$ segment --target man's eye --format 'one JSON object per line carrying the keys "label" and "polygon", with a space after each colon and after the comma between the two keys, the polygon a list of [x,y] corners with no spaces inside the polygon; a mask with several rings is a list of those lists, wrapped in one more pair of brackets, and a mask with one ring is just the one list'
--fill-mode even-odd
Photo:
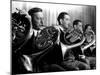
{"label": "man's eye", "polygon": [[42,20],[44,20],[44,18],[39,18]]}
{"label": "man's eye", "polygon": [[68,20],[67,18],[66,20]]}
{"label": "man's eye", "polygon": [[38,16],[36,19],[39,20]]}
{"label": "man's eye", "polygon": [[68,20],[70,19],[65,19]]}

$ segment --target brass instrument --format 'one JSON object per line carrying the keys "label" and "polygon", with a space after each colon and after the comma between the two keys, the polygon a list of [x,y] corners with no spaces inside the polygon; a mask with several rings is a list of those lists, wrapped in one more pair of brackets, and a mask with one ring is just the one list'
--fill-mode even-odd
{"label": "brass instrument", "polygon": [[60,39],[63,44],[67,47],[67,50],[81,45],[85,40],[85,38],[83,34],[78,30],[73,29],[71,32],[67,31],[66,32],[62,32],[61,31],[62,35],[60,35]]}
{"label": "brass instrument", "polygon": [[[95,39],[95,34],[92,30],[87,32],[86,31],[85,36],[86,40],[82,46],[81,47],[82,52],[84,53],[84,49],[85,50],[90,47],[94,44],[95,44],[96,40]],[[85,43],[86,43],[86,44],[85,45]]]}
{"label": "brass instrument", "polygon": [[17,52],[16,51],[18,50],[27,42],[31,35],[30,36],[31,29],[32,31],[32,26],[28,18],[26,18],[26,15],[19,14],[21,13],[19,12],[15,12],[13,13],[12,14],[12,47],[13,51]]}

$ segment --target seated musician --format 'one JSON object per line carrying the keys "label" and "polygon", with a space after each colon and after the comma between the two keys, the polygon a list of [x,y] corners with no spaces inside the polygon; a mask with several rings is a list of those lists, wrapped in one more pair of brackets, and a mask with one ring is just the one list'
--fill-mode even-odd
{"label": "seated musician", "polygon": [[95,69],[96,67],[96,49],[95,42],[96,42],[94,30],[93,32],[92,28],[90,24],[86,24],[85,27],[85,35],[86,39],[84,43],[82,44],[81,48],[83,52],[83,53],[87,58],[89,62],[91,69]]}
{"label": "seated musician", "polygon": [[[13,67],[13,73],[29,73],[27,72],[31,73],[29,72],[34,72],[33,68],[33,64],[34,62],[33,58],[30,57],[33,57],[39,54],[39,52],[38,54],[37,52],[41,51],[36,47],[36,41],[35,43],[36,38],[40,31],[40,30],[44,28],[43,23],[43,16],[42,9],[40,8],[33,8],[29,10],[27,14],[27,12],[23,10],[19,10],[17,9],[21,15],[25,15],[26,19],[27,17],[28,19],[29,20],[32,27],[31,28],[29,34],[31,35],[28,35],[29,38],[25,40],[29,40],[23,45],[23,47],[19,48],[21,49],[16,51],[16,54],[12,54],[17,56],[12,58],[15,58],[12,60],[14,61],[14,59],[17,59],[19,60],[12,63],[14,64]],[[37,53],[37,54],[33,55],[31,55],[35,53]],[[14,69],[15,65],[17,65],[16,68],[15,67]],[[14,63],[18,63],[18,65],[16,64]]]}
{"label": "seated musician", "polygon": [[[83,25],[81,20],[76,19],[76,20],[73,21],[73,24],[74,30],[78,32],[80,36],[79,40],[77,41],[80,41],[82,36],[83,37],[84,37],[83,32]],[[72,49],[77,60],[81,59],[80,58],[80,56],[83,57],[85,57],[82,52],[81,50],[81,46],[80,48],[81,45],[79,46]]]}
{"label": "seated musician", "polygon": [[[95,40],[95,34],[94,31],[92,30],[92,28],[90,24],[87,24],[85,25],[85,36],[86,36],[86,40],[83,45],[86,45],[82,48],[84,50],[84,53],[85,51],[89,51],[85,53],[86,56],[96,56],[96,54],[94,53],[96,48],[95,45],[96,40]],[[94,52],[93,52],[94,51]],[[93,52],[93,53],[92,52]]]}

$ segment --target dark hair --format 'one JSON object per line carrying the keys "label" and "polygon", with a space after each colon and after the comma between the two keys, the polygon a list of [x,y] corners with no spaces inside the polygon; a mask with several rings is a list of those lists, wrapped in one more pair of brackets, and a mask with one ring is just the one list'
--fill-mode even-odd
{"label": "dark hair", "polygon": [[84,29],[85,31],[88,27],[89,25],[92,29],[92,25],[88,24],[86,24]]}
{"label": "dark hair", "polygon": [[61,12],[58,17],[57,19],[59,24],[61,24],[60,21],[60,19],[64,19],[64,15],[70,15],[66,12]]}
{"label": "dark hair", "polygon": [[78,25],[79,22],[83,22],[82,21],[77,19],[78,20],[74,20],[73,22],[73,26],[76,25]]}
{"label": "dark hair", "polygon": [[31,8],[28,12],[28,13],[31,17],[34,13],[38,12],[42,12],[42,9],[37,7],[33,8]]}

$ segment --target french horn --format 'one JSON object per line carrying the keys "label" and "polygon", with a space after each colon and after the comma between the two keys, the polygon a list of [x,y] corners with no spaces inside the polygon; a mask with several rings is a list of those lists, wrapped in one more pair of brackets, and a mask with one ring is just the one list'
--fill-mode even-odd
{"label": "french horn", "polygon": [[11,17],[12,21],[11,25],[12,31],[12,50],[15,51],[16,51],[24,45],[29,38],[32,27],[28,18],[24,17],[27,15],[23,15],[19,13],[21,12],[15,12],[11,14],[13,16]]}
{"label": "french horn", "polygon": [[37,37],[36,40],[36,46],[40,49],[45,49],[51,46],[56,42],[58,35],[58,30],[54,28],[56,27],[51,26],[47,27],[46,27],[43,29],[41,31]]}
{"label": "french horn", "polygon": [[85,35],[86,41],[81,47],[82,52],[84,53],[84,49],[85,50],[90,47],[94,44],[95,44],[96,41],[95,34],[91,29],[91,31],[85,32]]}
{"label": "french horn", "polygon": [[85,40],[84,34],[83,34],[78,30],[73,29],[70,31],[71,30],[67,30],[64,32],[61,31],[60,40],[66,47],[66,51],[67,50],[74,48],[78,46],[81,46],[81,43],[82,45]]}

